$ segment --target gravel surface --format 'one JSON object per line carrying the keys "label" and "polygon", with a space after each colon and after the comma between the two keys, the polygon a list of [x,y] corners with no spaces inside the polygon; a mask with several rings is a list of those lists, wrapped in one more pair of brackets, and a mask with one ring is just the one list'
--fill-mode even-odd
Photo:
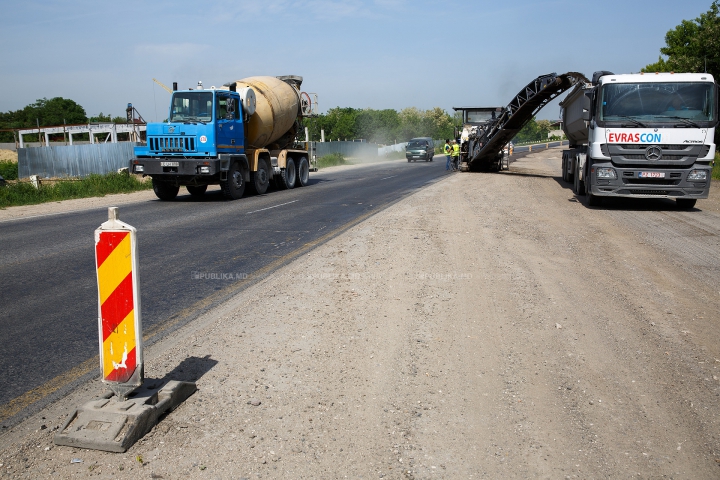
{"label": "gravel surface", "polygon": [[273,478],[720,478],[720,372],[720,293],[717,286],[720,220],[716,190],[692,212],[677,211],[673,202],[611,202],[606,208],[589,208],[561,181],[558,149],[525,156],[503,174],[454,174],[408,197],[316,249],[146,351],[146,377],[196,381],[199,390],[126,453],[119,454],[54,446],[52,436],[71,410],[103,391],[98,381],[87,385],[0,437],[0,478],[198,478],[202,479]]}

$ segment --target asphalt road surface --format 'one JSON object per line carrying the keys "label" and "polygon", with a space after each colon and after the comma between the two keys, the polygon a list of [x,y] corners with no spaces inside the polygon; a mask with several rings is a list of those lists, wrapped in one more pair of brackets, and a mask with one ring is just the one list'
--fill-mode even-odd
{"label": "asphalt road surface", "polygon": [[[128,204],[120,208],[120,219],[137,228],[143,329],[150,343],[191,320],[314,247],[401,198],[445,175],[444,161],[410,163],[393,161],[311,174],[310,186],[286,191],[269,191],[267,195],[246,197],[238,201],[224,201],[218,190],[211,190],[201,200],[182,193],[173,203],[156,200]],[[70,386],[84,376],[99,376],[98,356],[97,292],[93,232],[107,217],[107,208],[0,222],[0,328],[4,335],[0,347],[0,420],[21,416],[28,406]]]}

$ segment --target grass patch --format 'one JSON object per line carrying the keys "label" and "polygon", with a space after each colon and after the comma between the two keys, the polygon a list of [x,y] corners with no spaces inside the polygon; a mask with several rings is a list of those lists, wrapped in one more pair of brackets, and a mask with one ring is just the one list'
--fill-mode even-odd
{"label": "grass patch", "polygon": [[18,176],[18,162],[13,162],[9,160],[0,160],[0,175],[6,180],[17,180]]}
{"label": "grass patch", "polygon": [[720,180],[720,153],[716,153],[712,171],[712,179]]}
{"label": "grass patch", "polygon": [[337,153],[333,153],[320,157],[317,161],[317,166],[319,169],[324,168],[335,166],[344,165],[351,165],[352,163],[345,158],[343,154]]}
{"label": "grass patch", "polygon": [[62,200],[103,196],[109,194],[134,192],[152,188],[151,181],[144,182],[135,177],[126,173],[113,173],[103,175],[90,175],[79,180],[63,180],[51,185],[42,185],[37,189],[29,182],[10,183],[4,187],[0,187],[0,208],[12,206],[29,205]]}

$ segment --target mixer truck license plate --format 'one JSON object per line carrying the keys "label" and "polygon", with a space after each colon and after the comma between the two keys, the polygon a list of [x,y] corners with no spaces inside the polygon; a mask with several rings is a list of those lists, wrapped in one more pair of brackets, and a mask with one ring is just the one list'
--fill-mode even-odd
{"label": "mixer truck license plate", "polygon": [[179,166],[179,162],[161,162],[161,167],[177,167]]}
{"label": "mixer truck license plate", "polygon": [[638,172],[638,178],[665,178],[665,173],[663,172]]}

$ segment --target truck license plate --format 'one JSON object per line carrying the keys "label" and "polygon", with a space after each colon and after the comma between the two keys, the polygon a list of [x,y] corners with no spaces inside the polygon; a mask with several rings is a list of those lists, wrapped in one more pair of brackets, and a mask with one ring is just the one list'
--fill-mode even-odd
{"label": "truck license plate", "polygon": [[413,158],[420,158],[420,156],[416,155],[417,156],[413,156]]}
{"label": "truck license plate", "polygon": [[665,173],[663,172],[638,172],[638,178],[665,178]]}
{"label": "truck license plate", "polygon": [[179,166],[179,162],[161,162],[161,166],[164,167],[177,167]]}

